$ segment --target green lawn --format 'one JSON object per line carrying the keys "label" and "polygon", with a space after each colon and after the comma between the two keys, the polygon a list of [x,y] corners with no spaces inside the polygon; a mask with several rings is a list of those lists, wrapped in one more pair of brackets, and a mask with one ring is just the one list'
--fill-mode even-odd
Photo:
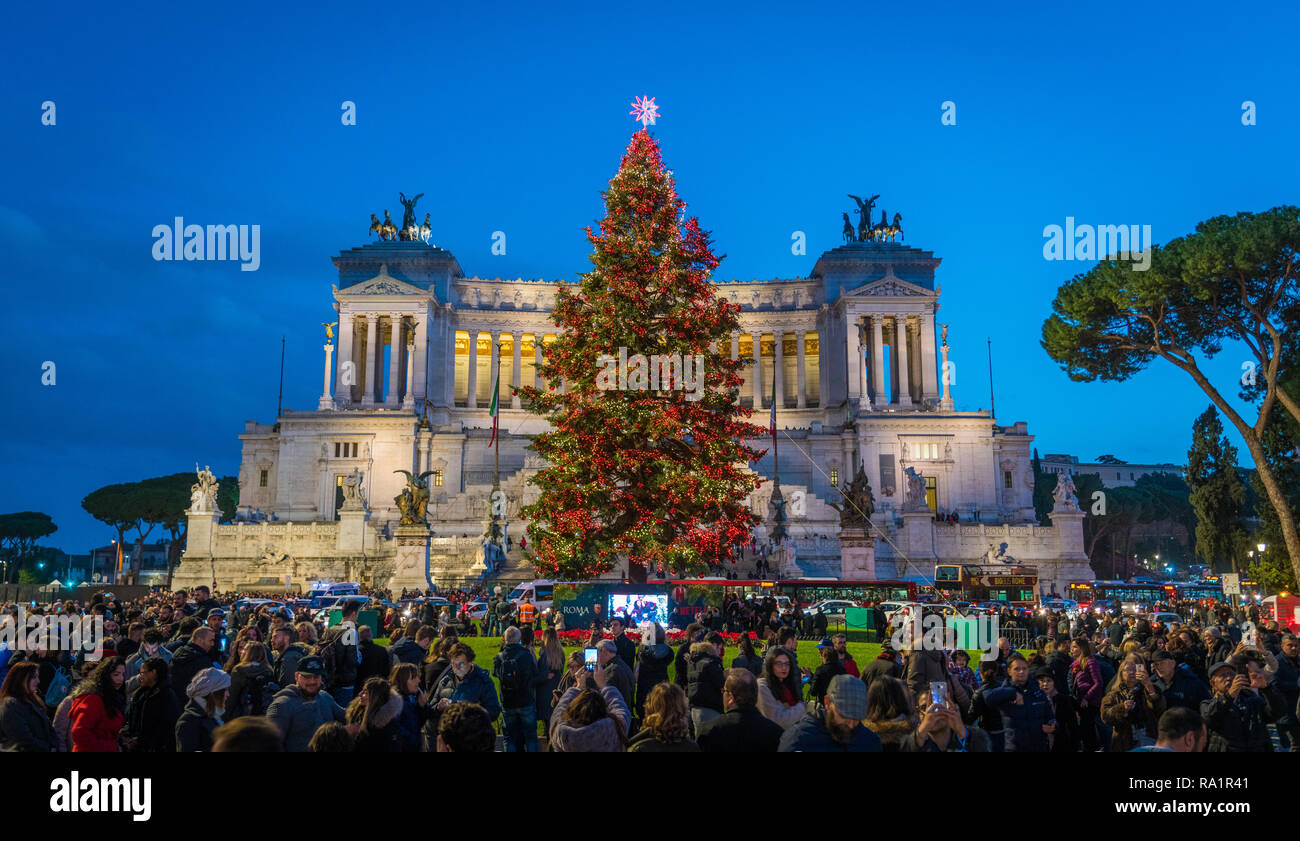
{"label": "green lawn", "polygon": [[[500,648],[500,638],[472,637],[464,637],[460,639],[475,651],[475,664],[491,672],[493,658]],[[847,647],[860,669],[867,663],[876,658],[881,648],[878,644],[849,642]],[[815,641],[807,640],[798,642],[797,657],[800,665],[815,669],[821,662]],[[724,663],[728,668],[739,650],[729,645]],[[977,668],[981,651],[971,651],[972,668]],[[669,671],[670,680],[675,678],[675,666],[670,664]],[[566,658],[571,652],[583,647],[565,647]],[[386,645],[388,639],[382,639],[377,641]],[[493,678],[499,693],[499,681]]]}

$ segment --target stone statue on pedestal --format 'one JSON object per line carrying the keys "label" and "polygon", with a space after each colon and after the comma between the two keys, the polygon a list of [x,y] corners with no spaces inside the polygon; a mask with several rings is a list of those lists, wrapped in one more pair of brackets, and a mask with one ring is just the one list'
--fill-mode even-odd
{"label": "stone statue on pedestal", "polygon": [[218,511],[217,496],[219,485],[209,466],[205,466],[200,471],[196,462],[196,474],[198,481],[191,487],[191,513],[213,513]]}
{"label": "stone statue on pedestal", "polygon": [[862,528],[870,533],[871,527],[870,517],[874,512],[874,497],[862,464],[860,463],[850,484],[841,490],[843,497],[843,504],[830,503],[831,507],[839,511],[841,516],[841,528]]}
{"label": "stone statue on pedestal", "polygon": [[908,508],[917,509],[927,507],[925,477],[918,473],[914,468],[909,466],[905,470],[905,503]]}
{"label": "stone statue on pedestal", "polygon": [[400,518],[399,525],[426,525],[427,509],[430,496],[425,477],[432,475],[433,471],[427,471],[417,476],[406,470],[396,470],[393,472],[404,474],[407,478],[407,485],[394,499],[400,511]]}
{"label": "stone statue on pedestal", "polygon": [[363,477],[355,467],[351,473],[343,477],[342,484],[342,491],[344,499],[342,507],[343,510],[359,510],[363,508],[363,504],[359,492]]}
{"label": "stone statue on pedestal", "polygon": [[1057,485],[1053,492],[1053,496],[1055,503],[1054,508],[1057,509],[1078,511],[1077,489],[1070,474],[1064,472],[1058,476]]}

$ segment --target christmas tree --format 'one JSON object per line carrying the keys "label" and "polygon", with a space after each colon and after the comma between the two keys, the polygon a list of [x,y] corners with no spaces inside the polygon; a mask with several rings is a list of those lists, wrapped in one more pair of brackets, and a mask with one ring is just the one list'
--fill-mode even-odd
{"label": "christmas tree", "polygon": [[552,318],[562,332],[548,348],[540,371],[548,387],[519,389],[527,408],[548,418],[554,430],[536,436],[531,447],[550,464],[529,480],[541,489],[540,499],[520,513],[531,521],[527,532],[537,574],[562,579],[588,579],[610,570],[625,556],[638,580],[648,572],[672,575],[695,574],[734,560],[733,546],[747,541],[757,520],[743,504],[760,479],[743,467],[764,454],[743,443],[765,431],[745,421],[751,411],[736,404],[742,362],[730,359],[730,337],[739,328],[738,307],[716,297],[708,281],[719,261],[695,218],[686,218],[671,175],[663,166],[658,143],[642,128],[633,137],[605,196],[606,214],[597,231],[587,228],[594,268],[575,285],[560,288]]}

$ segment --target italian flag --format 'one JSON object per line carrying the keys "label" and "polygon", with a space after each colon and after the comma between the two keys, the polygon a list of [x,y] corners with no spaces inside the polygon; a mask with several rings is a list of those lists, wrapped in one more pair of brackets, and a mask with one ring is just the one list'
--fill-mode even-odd
{"label": "italian flag", "polygon": [[493,422],[492,431],[492,435],[488,445],[490,449],[496,441],[498,431],[499,411],[499,387],[500,371],[498,370],[494,384],[492,401],[490,407],[490,413]]}

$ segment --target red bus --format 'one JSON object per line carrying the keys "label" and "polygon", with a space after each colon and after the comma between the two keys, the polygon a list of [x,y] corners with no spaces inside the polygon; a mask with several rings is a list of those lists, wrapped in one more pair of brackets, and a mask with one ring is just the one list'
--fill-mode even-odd
{"label": "red bus", "polygon": [[966,564],[940,564],[935,567],[934,577],[936,590],[945,591],[969,602],[1003,602],[1014,605],[1031,606],[1038,601],[1038,573],[1036,567],[1030,566],[999,564],[988,565]]}

